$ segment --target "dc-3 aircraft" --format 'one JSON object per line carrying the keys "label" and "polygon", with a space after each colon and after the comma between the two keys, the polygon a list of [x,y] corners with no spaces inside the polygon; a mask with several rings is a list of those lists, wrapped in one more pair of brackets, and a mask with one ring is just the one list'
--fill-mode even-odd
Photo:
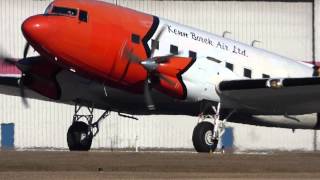
{"label": "dc-3 aircraft", "polygon": [[[248,124],[295,129],[319,129],[320,79],[316,77],[318,68],[315,62],[309,64],[293,60],[238,42],[154,16],[104,2],[92,0],[56,0],[49,5],[43,14],[31,16],[22,23],[22,32],[27,41],[22,59],[17,60],[2,53],[3,62],[8,66],[16,66],[21,72],[21,77],[5,76],[0,77],[0,93],[21,96],[24,104],[28,106],[26,98],[31,98],[54,101],[75,105],[75,112],[72,123],[67,134],[67,141],[70,150],[89,150],[93,139],[99,129],[99,122],[107,117],[110,111],[114,111],[125,117],[134,118],[135,115],[149,115],[154,114],[199,116],[203,119],[194,129],[192,138],[195,149],[199,152],[206,152],[216,149],[219,139],[223,133],[226,121]],[[106,111],[94,122],[92,112],[95,107]],[[30,45],[38,52],[39,56],[27,57]],[[79,113],[81,108],[88,108],[89,113],[84,115]],[[317,113],[313,118],[304,114]]]}

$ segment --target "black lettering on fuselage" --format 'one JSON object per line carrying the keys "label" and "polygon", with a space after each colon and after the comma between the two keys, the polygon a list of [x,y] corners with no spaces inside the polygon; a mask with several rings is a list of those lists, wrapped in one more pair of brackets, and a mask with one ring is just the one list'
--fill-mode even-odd
{"label": "black lettering on fuselage", "polygon": [[168,28],[169,33],[172,33],[179,36],[183,37],[188,38],[188,33],[184,32],[174,28],[171,28],[173,27],[169,25]]}
{"label": "black lettering on fuselage", "polygon": [[213,41],[211,39],[207,38],[205,38],[201,36],[196,35],[194,32],[190,32],[191,35],[193,40],[201,42],[205,44],[207,44],[213,46],[214,46],[213,43]]}

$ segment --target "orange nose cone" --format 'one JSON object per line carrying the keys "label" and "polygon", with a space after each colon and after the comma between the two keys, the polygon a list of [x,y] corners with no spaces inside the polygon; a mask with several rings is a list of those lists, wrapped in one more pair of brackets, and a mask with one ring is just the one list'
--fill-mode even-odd
{"label": "orange nose cone", "polygon": [[25,20],[22,25],[22,31],[26,39],[31,42],[36,43],[43,43],[46,39],[48,35],[49,31],[49,24],[46,17],[41,15],[37,15],[39,16],[33,16]]}

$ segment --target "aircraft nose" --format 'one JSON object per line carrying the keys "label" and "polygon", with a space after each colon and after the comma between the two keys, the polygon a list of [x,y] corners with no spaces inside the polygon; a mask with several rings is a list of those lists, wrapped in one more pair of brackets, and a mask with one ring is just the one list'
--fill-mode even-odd
{"label": "aircraft nose", "polygon": [[37,15],[38,16],[33,16],[25,20],[22,25],[22,31],[26,39],[34,43],[41,43],[46,40],[47,37],[50,29],[49,28],[49,24],[47,19],[45,16]]}

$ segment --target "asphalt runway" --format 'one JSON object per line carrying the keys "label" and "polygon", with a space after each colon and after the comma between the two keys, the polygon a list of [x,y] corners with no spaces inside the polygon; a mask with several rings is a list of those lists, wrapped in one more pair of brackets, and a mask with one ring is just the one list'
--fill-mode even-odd
{"label": "asphalt runway", "polygon": [[88,179],[320,179],[320,153],[301,153],[283,152],[266,155],[230,154],[214,154],[211,157],[209,154],[187,153],[177,153],[141,152],[137,153],[133,152],[67,152],[37,151],[0,151],[0,179],[30,179],[35,180],[50,179],[75,179],[79,180]]}

